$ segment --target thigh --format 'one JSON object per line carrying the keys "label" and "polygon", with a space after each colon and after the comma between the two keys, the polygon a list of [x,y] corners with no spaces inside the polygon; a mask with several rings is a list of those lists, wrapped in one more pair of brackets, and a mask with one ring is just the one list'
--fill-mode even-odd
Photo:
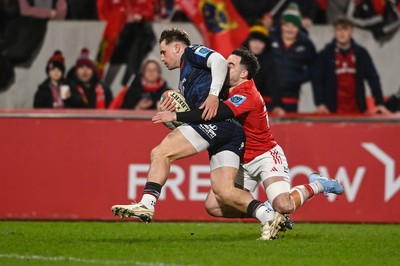
{"label": "thigh", "polygon": [[233,167],[221,167],[216,169],[215,169],[210,172],[211,186],[211,190],[216,194],[221,195],[226,193],[235,187],[235,181],[238,171],[238,169]]}
{"label": "thigh", "polygon": [[191,156],[198,153],[195,147],[185,136],[181,131],[176,129],[168,134],[163,140],[157,147],[157,151],[163,154],[167,157],[171,159],[171,161]]}

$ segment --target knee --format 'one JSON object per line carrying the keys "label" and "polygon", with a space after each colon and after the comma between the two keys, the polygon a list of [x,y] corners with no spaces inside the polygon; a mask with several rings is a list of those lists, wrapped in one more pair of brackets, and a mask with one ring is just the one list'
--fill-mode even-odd
{"label": "knee", "polygon": [[217,217],[222,217],[222,212],[220,207],[215,197],[210,197],[209,195],[206,199],[205,204],[205,208],[207,213],[212,216]]}
{"label": "knee", "polygon": [[294,205],[290,197],[290,194],[288,193],[283,193],[279,195],[273,200],[272,205],[275,210],[276,211],[283,214],[288,214],[292,213],[295,209]]}
{"label": "knee", "polygon": [[158,146],[156,146],[156,147],[152,149],[150,157],[151,157],[151,161],[153,161],[159,159],[163,159],[168,158],[168,156],[164,149],[162,147]]}
{"label": "knee", "polygon": [[213,190],[213,191],[215,195],[215,199],[216,197],[217,201],[223,202],[229,204],[230,200],[230,194],[228,189],[225,190],[223,189],[219,190]]}
{"label": "knee", "polygon": [[219,206],[216,205],[206,201],[205,206],[206,212],[210,215],[214,217],[221,217],[220,213],[221,213]]}

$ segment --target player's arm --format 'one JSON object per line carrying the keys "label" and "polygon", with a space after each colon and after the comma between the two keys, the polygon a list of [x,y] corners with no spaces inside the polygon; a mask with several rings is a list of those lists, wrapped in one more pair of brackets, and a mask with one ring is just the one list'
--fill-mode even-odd
{"label": "player's arm", "polygon": [[202,118],[207,121],[213,118],[217,113],[219,102],[218,96],[222,88],[227,74],[228,64],[225,58],[221,54],[214,52],[208,57],[207,62],[207,67],[211,68],[212,81],[210,86],[210,90],[209,95],[204,103],[199,108],[203,110],[202,114]]}
{"label": "player's arm", "polygon": [[[167,111],[159,112],[153,117],[152,121],[155,123],[164,123],[177,121],[181,122],[190,123],[203,123],[207,122],[202,117],[203,110],[199,109],[189,111],[185,112],[175,112]],[[231,118],[235,116],[234,112],[232,110],[228,105],[223,102],[221,102],[218,107],[216,115],[210,121],[222,121],[228,118]]]}
{"label": "player's arm", "polygon": [[201,109],[193,110],[194,111],[176,113],[176,121],[184,122],[188,123],[203,123],[207,121],[222,121],[226,119],[231,118],[235,116],[233,111],[226,104],[222,102],[220,102],[215,116],[209,120],[206,120],[202,118],[203,111]]}

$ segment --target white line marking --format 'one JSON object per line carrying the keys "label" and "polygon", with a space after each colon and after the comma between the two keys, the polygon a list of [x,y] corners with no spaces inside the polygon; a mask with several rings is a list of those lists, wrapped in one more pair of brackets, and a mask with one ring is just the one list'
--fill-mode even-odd
{"label": "white line marking", "polygon": [[56,261],[75,262],[91,264],[115,265],[128,265],[151,266],[184,266],[180,264],[172,264],[152,262],[142,262],[122,260],[106,260],[88,259],[72,257],[56,256],[58,257],[49,257],[38,255],[30,255],[10,254],[0,254],[0,258],[7,258],[25,260],[33,260],[52,261]]}

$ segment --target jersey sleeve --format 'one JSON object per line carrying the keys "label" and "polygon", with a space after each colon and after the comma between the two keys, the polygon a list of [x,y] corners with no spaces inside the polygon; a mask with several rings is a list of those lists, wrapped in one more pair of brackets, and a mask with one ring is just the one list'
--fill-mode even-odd
{"label": "jersey sleeve", "polygon": [[189,62],[193,65],[198,66],[196,67],[208,68],[207,63],[207,61],[209,57],[214,51],[202,45],[192,45],[188,47],[187,47],[185,51],[185,55],[188,61]]}
{"label": "jersey sleeve", "polygon": [[232,110],[232,111],[236,117],[242,114],[244,114],[255,108],[256,103],[255,102],[253,96],[249,93],[245,91],[242,91],[235,94],[223,102]]}

